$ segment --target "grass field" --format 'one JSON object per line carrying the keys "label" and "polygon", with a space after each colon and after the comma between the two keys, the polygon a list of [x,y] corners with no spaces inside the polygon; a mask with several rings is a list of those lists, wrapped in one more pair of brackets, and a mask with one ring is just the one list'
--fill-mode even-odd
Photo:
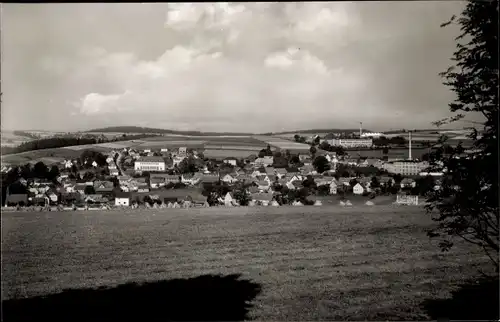
{"label": "grass field", "polygon": [[423,230],[433,223],[421,208],[380,206],[368,208],[312,207],[175,209],[159,210],[95,212],[2,213],[2,288],[4,298],[27,297],[61,291],[65,288],[112,286],[132,281],[148,281],[194,277],[205,274],[239,274],[261,286],[262,291],[255,299],[249,318],[264,320],[421,320],[430,318],[420,304],[423,300],[449,297],[452,290],[467,278],[477,276],[476,265],[487,261],[482,254],[460,242],[445,256],[437,250],[436,242],[428,240]]}

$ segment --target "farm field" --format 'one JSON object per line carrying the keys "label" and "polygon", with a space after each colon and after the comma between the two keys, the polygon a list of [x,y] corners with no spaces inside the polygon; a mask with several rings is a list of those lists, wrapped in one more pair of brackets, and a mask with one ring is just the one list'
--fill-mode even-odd
{"label": "farm field", "polygon": [[15,154],[2,155],[1,160],[3,164],[17,165],[24,164],[29,162],[31,163],[40,161],[47,162],[46,164],[49,164],[59,162],[66,158],[75,158],[80,156],[81,152],[80,150],[75,150],[63,148],[55,148],[53,149],[46,149],[29,151]]}
{"label": "farm field", "polygon": [[307,144],[290,141],[282,138],[277,137],[260,136],[256,137],[254,137],[274,147],[285,150],[289,150],[292,152],[309,152],[310,146]]}
{"label": "farm field", "polygon": [[468,278],[477,276],[476,265],[488,261],[481,253],[459,241],[450,252],[443,254],[437,249],[437,241],[430,241],[424,231],[433,223],[421,208],[383,206],[342,208],[332,207],[260,207],[110,211],[97,212],[2,213],[2,287],[5,299],[28,297],[57,292],[67,288],[114,286],[132,281],[153,281],[177,278],[191,278],[206,274],[237,274],[260,285],[262,290],[253,302],[249,317],[260,320],[425,320],[430,318],[420,304],[426,299],[447,298],[456,286]]}
{"label": "farm field", "polygon": [[257,155],[258,154],[258,150],[243,150],[237,149],[233,150],[223,149],[206,149],[203,151],[203,155],[208,158],[223,159],[228,157],[243,158],[247,157],[253,154],[253,155]]}

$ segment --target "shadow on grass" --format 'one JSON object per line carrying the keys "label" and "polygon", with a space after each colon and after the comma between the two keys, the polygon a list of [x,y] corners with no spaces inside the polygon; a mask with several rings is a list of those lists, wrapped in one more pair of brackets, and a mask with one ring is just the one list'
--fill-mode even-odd
{"label": "shadow on grass", "polygon": [[468,320],[499,320],[499,278],[490,278],[488,279],[482,279],[462,285],[459,289],[453,292],[451,299],[427,300],[421,305],[432,319]]}
{"label": "shadow on grass", "polygon": [[2,302],[3,321],[153,321],[239,321],[247,319],[247,314],[252,305],[250,303],[261,291],[260,285],[246,280],[239,280],[240,275],[204,275],[195,278],[185,279],[176,279],[144,283],[128,283],[111,288],[103,287],[95,289],[69,289],[57,294],[23,299],[13,299]]}

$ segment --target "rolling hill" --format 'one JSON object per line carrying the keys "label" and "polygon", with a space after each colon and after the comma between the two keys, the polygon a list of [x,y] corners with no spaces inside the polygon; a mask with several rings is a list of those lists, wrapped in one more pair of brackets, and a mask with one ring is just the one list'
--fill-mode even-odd
{"label": "rolling hill", "polygon": [[243,133],[221,132],[212,132],[190,131],[182,131],[163,129],[143,127],[131,126],[117,126],[115,127],[109,127],[94,129],[85,132],[93,132],[98,132],[105,133],[109,132],[120,133],[147,133],[179,135],[205,136],[230,135],[236,136],[240,135],[242,136],[255,135],[252,133]]}

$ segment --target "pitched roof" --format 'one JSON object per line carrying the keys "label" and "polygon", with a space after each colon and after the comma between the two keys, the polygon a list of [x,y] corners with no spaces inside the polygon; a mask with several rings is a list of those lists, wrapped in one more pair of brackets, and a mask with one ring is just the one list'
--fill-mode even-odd
{"label": "pitched roof", "polygon": [[256,183],[260,186],[268,186],[269,184],[268,182],[264,180],[261,180]]}
{"label": "pitched roof", "polygon": [[288,171],[284,168],[276,168],[275,171],[277,174],[286,174],[287,172]]}
{"label": "pitched roof", "polygon": [[141,157],[136,161],[139,162],[164,162],[166,161],[162,158],[164,157],[156,156],[143,156],[145,157]]}
{"label": "pitched roof", "polygon": [[131,194],[128,192],[117,192],[115,196],[117,198],[131,198]]}
{"label": "pitched roof", "polygon": [[150,183],[163,183],[165,182],[165,178],[159,177],[151,177],[150,179]]}
{"label": "pitched roof", "polygon": [[265,173],[267,174],[271,174],[273,175],[275,174],[274,170],[276,170],[272,167],[266,167],[265,169]]}
{"label": "pitched roof", "polygon": [[295,167],[289,167],[291,168],[286,168],[286,171],[289,173],[295,173],[300,171]]}

